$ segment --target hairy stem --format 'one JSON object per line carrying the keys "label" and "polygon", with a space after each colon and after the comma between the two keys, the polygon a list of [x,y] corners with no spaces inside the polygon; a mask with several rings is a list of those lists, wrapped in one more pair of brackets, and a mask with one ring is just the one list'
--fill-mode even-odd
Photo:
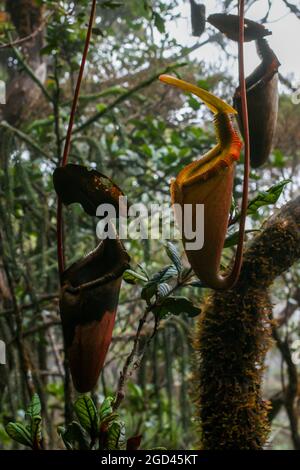
{"label": "hairy stem", "polygon": [[199,447],[206,449],[262,449],[267,441],[270,425],[268,419],[269,403],[263,400],[261,386],[265,355],[271,343],[271,327],[270,323],[271,309],[268,293],[268,289],[276,278],[292,266],[300,257],[300,196],[293,201],[287,204],[263,226],[263,230],[253,241],[245,254],[239,281],[232,290],[215,292],[207,299],[195,331],[194,344],[196,358],[194,381],[197,385],[195,392],[195,400],[197,407],[197,417],[201,429]]}

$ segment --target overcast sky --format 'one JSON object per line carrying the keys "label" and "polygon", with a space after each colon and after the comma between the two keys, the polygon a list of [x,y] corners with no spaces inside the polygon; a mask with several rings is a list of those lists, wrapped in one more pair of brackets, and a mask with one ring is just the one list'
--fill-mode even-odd
{"label": "overcast sky", "polygon": [[[295,15],[291,14],[288,8],[283,4],[282,0],[273,0],[272,3],[271,13],[268,20],[267,28],[272,31],[273,35],[268,37],[269,42],[274,51],[282,64],[280,70],[283,76],[294,75],[293,85],[300,86],[300,21]],[[192,46],[199,40],[191,35],[190,8],[189,1],[186,1],[180,9],[181,18],[171,25],[169,25],[169,32],[183,45]],[[198,60],[205,60],[206,63],[222,64],[224,57],[219,47],[213,44],[209,44],[192,53]],[[247,76],[254,68],[259,62],[254,43],[245,45],[245,62]],[[253,7],[248,10],[246,17],[253,20],[261,20],[266,14],[268,1],[264,0],[258,0]],[[222,1],[208,0],[204,2],[206,6],[207,14],[222,12]],[[237,43],[229,41],[232,52],[237,54]],[[234,67],[235,64],[229,64],[233,75],[237,75],[237,67]],[[201,42],[207,38],[205,33],[200,39]]]}

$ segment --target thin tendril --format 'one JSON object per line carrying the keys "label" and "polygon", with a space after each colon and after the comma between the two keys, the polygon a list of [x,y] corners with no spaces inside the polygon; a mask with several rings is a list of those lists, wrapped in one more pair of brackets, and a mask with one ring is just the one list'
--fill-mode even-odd
{"label": "thin tendril", "polygon": [[[63,166],[67,165],[70,148],[73,127],[77,108],[79,95],[83,76],[88,52],[89,48],[96,9],[97,0],[93,0],[88,28],[86,38],[80,69],[75,90],[68,127],[64,148],[63,156],[59,166]],[[57,251],[58,263],[60,278],[65,268],[64,239],[63,226],[62,203],[58,197],[57,210]]]}
{"label": "thin tendril", "polygon": [[238,243],[235,260],[232,272],[230,276],[231,282],[229,287],[233,287],[236,283],[240,274],[242,264],[245,230],[248,202],[249,172],[250,174],[250,145],[249,128],[248,113],[247,100],[245,76],[244,63],[244,10],[245,4],[244,0],[239,0],[239,41],[238,45],[239,67],[239,83],[241,96],[242,116],[242,121],[244,132],[244,140],[245,144],[244,157],[244,172],[243,193],[242,200]]}

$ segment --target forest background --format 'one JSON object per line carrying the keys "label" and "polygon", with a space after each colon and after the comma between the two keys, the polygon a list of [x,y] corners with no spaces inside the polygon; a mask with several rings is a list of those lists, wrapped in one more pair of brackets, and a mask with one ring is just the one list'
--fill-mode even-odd
{"label": "forest background", "polygon": [[[89,1],[20,1],[0,3],[0,78],[6,85],[6,104],[0,107],[0,339],[5,342],[7,363],[0,366],[0,449],[22,448],[7,435],[5,427],[9,421],[22,421],[33,390],[39,394],[43,412],[45,448],[64,447],[56,427],[74,418],[73,403],[76,397],[63,356],[63,346],[58,306],[58,282],[55,233],[56,199],[51,177],[61,155],[88,22]],[[211,118],[197,100],[162,85],[157,79],[162,72],[174,73],[212,92],[230,102],[237,84],[237,47],[209,24],[200,38],[192,36],[189,1],[128,0],[122,1],[99,1],[96,20],[73,134],[70,161],[96,168],[119,184],[129,200],[134,202],[170,204],[169,181],[186,164],[212,147],[215,141]],[[99,384],[92,397],[97,406],[117,391],[119,376],[134,345],[139,324],[143,327],[138,345],[125,385],[125,396],[119,409],[128,436],[142,435],[142,448],[161,446],[171,449],[192,448],[198,437],[191,387],[192,383],[193,351],[191,340],[195,322],[195,310],[200,308],[207,294],[194,277],[179,280],[177,267],[184,272],[187,268],[180,243],[155,240],[128,240],[125,245],[131,257],[132,271],[125,274],[113,340]],[[265,359],[264,396],[274,404],[269,416],[273,426],[267,447],[277,449],[300,449],[299,413],[300,381],[297,359],[300,313],[299,262],[295,264],[275,280],[271,290],[273,314],[278,321],[273,327],[273,344]],[[295,46],[285,55],[276,50],[277,38],[270,40],[281,62],[279,119],[272,153],[267,164],[251,173],[250,199],[256,201],[249,213],[247,241],[251,241],[266,219],[287,202],[299,197],[300,121],[299,63]],[[71,263],[96,246],[96,219],[86,218],[78,205],[65,210],[67,260]],[[265,21],[270,31],[289,18],[295,32],[300,19],[300,10],[294,3],[283,0],[276,1],[248,0],[246,17]],[[176,296],[189,299],[189,306],[184,313],[170,303],[167,311],[160,312],[159,325],[155,324],[151,316],[141,325],[149,296],[149,281],[158,298]],[[220,2],[206,1],[209,12],[235,12],[236,0]],[[236,239],[232,230],[229,234],[223,263],[231,259]],[[238,204],[241,194],[242,165],[237,165],[235,200]],[[254,46],[246,46],[247,72],[253,69]],[[293,43],[299,43],[300,27]],[[281,17],[276,14],[279,3]]]}

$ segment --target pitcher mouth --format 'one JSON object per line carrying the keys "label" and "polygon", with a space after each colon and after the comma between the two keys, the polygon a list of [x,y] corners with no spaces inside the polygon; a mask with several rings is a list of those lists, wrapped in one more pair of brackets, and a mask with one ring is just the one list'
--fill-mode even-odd
{"label": "pitcher mouth", "polygon": [[120,188],[107,176],[94,169],[89,169],[85,166],[73,164],[68,164],[63,167],[56,168],[53,174],[53,181],[55,189],[63,204],[68,205],[75,203],[80,203],[86,213],[92,216],[96,216],[97,207],[101,204],[112,204],[118,211],[118,204],[119,200],[124,194]]}
{"label": "pitcher mouth", "polygon": [[126,269],[128,269],[130,258],[122,244],[118,238],[114,239],[107,238],[102,240],[96,248],[86,256],[73,264],[65,270],[62,276],[62,284],[68,283],[72,287],[76,289],[81,288],[90,283],[99,281],[98,285],[104,284],[121,276]]}

